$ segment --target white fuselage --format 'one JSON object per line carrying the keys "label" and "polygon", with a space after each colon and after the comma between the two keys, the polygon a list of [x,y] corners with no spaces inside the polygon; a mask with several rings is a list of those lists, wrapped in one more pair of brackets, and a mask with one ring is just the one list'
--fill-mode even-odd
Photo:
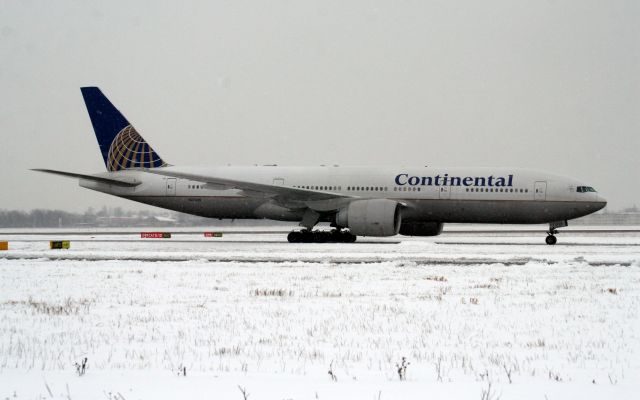
{"label": "white fuselage", "polygon": [[[289,167],[267,166],[239,167],[227,166],[210,168],[200,167],[166,167],[168,171],[197,175],[216,176],[234,180],[342,195],[350,198],[367,199],[381,198],[395,200],[404,205],[403,220],[412,221],[505,223],[542,223],[567,220],[590,214],[604,207],[607,202],[595,192],[582,192],[577,190],[587,185],[572,179],[539,171],[513,168],[456,168],[352,167]],[[142,183],[135,187],[126,188],[81,179],[80,186],[141,202],[182,212],[214,218],[266,218],[280,220],[299,221],[303,214],[302,206],[298,211],[295,204],[283,208],[283,200],[238,189],[191,180],[157,175],[138,169],[95,175],[105,177],[130,179]]]}

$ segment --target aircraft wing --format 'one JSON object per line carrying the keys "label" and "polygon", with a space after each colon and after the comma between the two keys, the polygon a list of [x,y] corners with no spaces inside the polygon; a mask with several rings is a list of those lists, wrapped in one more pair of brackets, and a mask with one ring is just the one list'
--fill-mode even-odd
{"label": "aircraft wing", "polygon": [[284,204],[289,204],[293,202],[303,203],[312,208],[325,209],[334,207],[327,203],[335,203],[336,200],[344,200],[337,203],[347,202],[354,197],[326,191],[319,191],[302,189],[231,179],[190,172],[185,172],[165,167],[166,168],[149,169],[145,169],[146,172],[171,177],[186,179],[202,182],[206,182],[211,188],[230,189],[235,189],[242,190],[245,195],[253,197],[262,197],[273,198]]}
{"label": "aircraft wing", "polygon": [[68,177],[88,180],[111,185],[125,187],[133,187],[137,186],[142,183],[137,181],[132,180],[128,180],[125,178],[120,178],[116,179],[96,176],[83,174],[73,173],[69,172],[46,169],[32,169],[32,171],[42,172],[47,173]]}

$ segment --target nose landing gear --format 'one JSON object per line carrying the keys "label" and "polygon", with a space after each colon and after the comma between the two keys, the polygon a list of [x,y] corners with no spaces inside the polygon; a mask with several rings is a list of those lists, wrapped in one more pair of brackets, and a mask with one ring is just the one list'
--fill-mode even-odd
{"label": "nose landing gear", "polygon": [[555,245],[557,242],[557,238],[554,236],[559,233],[557,229],[556,228],[564,227],[568,226],[568,222],[565,220],[563,221],[557,221],[549,223],[549,229],[547,232],[547,236],[545,239],[546,244],[551,245]]}

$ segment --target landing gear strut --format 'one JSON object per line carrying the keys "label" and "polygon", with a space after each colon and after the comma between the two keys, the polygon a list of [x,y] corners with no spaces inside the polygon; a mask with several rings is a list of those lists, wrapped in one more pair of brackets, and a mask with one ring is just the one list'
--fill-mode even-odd
{"label": "landing gear strut", "polygon": [[545,242],[549,245],[554,245],[557,243],[557,239],[554,235],[558,234],[558,230],[556,228],[564,227],[568,226],[568,223],[565,219],[564,221],[559,221],[551,222],[549,225],[549,229],[547,232],[547,237],[545,238]]}
{"label": "landing gear strut", "polygon": [[312,231],[305,229],[300,231],[293,231],[288,234],[287,239],[290,243],[352,243],[356,241],[356,236],[347,231],[342,231],[338,229],[327,231],[322,231],[318,230]]}

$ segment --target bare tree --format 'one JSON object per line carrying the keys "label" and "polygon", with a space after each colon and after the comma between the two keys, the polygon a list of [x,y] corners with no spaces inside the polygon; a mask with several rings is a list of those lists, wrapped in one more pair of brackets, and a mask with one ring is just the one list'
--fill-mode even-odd
{"label": "bare tree", "polygon": [[243,396],[243,398],[244,400],[248,400],[249,396],[249,394],[246,390],[246,388],[242,387],[239,384],[238,387]]}
{"label": "bare tree", "polygon": [[400,364],[396,364],[397,370],[398,375],[400,380],[402,381],[406,380],[406,370],[408,365],[410,365],[410,362],[407,362],[406,357],[402,357],[401,363]]}
{"label": "bare tree", "polygon": [[337,382],[338,379],[333,370],[333,359],[330,364],[330,366],[328,372],[329,376],[331,377],[332,381]]}

